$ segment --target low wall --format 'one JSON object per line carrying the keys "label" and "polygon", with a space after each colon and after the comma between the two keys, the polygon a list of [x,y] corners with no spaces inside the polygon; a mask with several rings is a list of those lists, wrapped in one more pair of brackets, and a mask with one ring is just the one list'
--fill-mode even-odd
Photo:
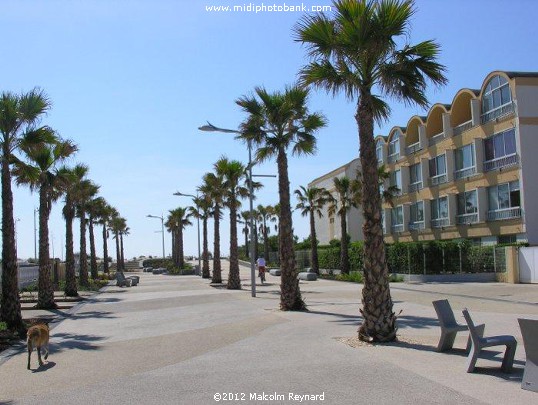
{"label": "low wall", "polygon": [[431,275],[409,274],[395,274],[398,276],[402,276],[405,282],[495,282],[497,273],[460,273],[456,274],[441,274]]}

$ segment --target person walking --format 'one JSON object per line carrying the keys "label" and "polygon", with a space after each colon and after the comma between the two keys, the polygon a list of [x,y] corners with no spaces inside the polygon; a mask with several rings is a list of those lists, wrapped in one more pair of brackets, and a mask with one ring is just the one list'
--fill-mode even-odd
{"label": "person walking", "polygon": [[262,284],[265,282],[265,273],[266,265],[264,257],[259,257],[257,260],[258,272],[258,276],[260,277]]}

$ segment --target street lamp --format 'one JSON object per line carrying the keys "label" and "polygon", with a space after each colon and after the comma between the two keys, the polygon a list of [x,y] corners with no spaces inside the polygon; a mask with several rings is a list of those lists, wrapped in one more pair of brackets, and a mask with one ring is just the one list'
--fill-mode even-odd
{"label": "street lamp", "polygon": [[[255,273],[254,242],[254,213],[253,202],[252,161],[251,142],[249,139],[247,143],[248,147],[248,175],[249,179],[248,183],[249,193],[250,219],[250,233],[251,237],[250,246],[250,256],[251,278],[251,293],[252,297],[256,297],[256,282]],[[219,132],[226,133],[241,134],[241,131],[219,128],[213,125],[208,122],[207,125],[203,125],[197,129],[208,132]]]}
{"label": "street lamp", "polygon": [[[197,214],[197,223],[198,243],[198,270],[200,274],[200,276],[202,276],[201,267],[201,260],[200,253],[201,255],[200,244],[200,230],[199,211],[197,207],[198,216]],[[182,193],[178,191],[172,194],[176,196],[181,196],[190,197],[194,199],[198,199],[198,195],[194,196],[194,195]],[[193,203],[195,203],[194,201],[193,199]]]}
{"label": "street lamp", "polygon": [[159,219],[161,220],[162,228],[162,245],[163,257],[163,261],[165,258],[165,252],[164,233],[164,218],[163,216],[159,216],[149,215],[148,213],[147,217],[150,218],[154,218]]}

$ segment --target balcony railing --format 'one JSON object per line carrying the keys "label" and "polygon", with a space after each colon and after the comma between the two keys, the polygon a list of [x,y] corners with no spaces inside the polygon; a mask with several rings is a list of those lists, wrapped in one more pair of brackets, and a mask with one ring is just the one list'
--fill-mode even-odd
{"label": "balcony railing", "polygon": [[455,180],[456,180],[472,176],[472,175],[476,174],[476,166],[472,167],[457,170],[454,172],[454,176]]}
{"label": "balcony railing", "polygon": [[483,162],[484,171],[490,171],[506,167],[517,165],[519,161],[519,158],[517,154],[512,154],[506,156]]}
{"label": "balcony railing", "polygon": [[481,122],[482,124],[493,120],[510,114],[514,112],[514,104],[515,103],[511,102],[509,103],[501,106],[486,113],[481,115]]}
{"label": "balcony railing", "polygon": [[510,208],[488,211],[487,216],[487,220],[490,221],[503,220],[519,218],[521,217],[521,207],[514,207]]}
{"label": "balcony railing", "polygon": [[391,228],[393,233],[402,232],[403,232],[404,228],[404,225],[402,224],[395,224],[394,226],[393,224]]}
{"label": "balcony railing", "polygon": [[416,143],[409,145],[406,149],[406,154],[409,155],[410,155],[422,149],[422,147],[420,144],[420,142],[416,142]]}
{"label": "balcony railing", "polygon": [[411,231],[416,231],[425,229],[425,225],[424,221],[419,221],[421,222],[411,222],[408,224],[410,232]]}
{"label": "balcony railing", "polygon": [[417,191],[423,188],[423,183],[421,180],[420,182],[416,182],[409,185],[408,190],[409,188],[409,193],[412,193]]}
{"label": "balcony railing", "polygon": [[479,222],[478,221],[478,213],[472,213],[468,214],[456,215],[456,223],[459,225],[470,224]]}
{"label": "balcony railing", "polygon": [[472,120],[470,120],[454,127],[453,128],[453,135],[455,136],[460,134],[472,128]]}
{"label": "balcony railing", "polygon": [[445,139],[445,135],[444,132],[442,132],[433,136],[429,139],[429,146],[432,146],[438,143],[444,139]]}
{"label": "balcony railing", "polygon": [[434,186],[445,183],[448,181],[447,174],[445,173],[446,174],[441,174],[430,178],[430,182],[431,186]]}
{"label": "balcony railing", "polygon": [[449,226],[450,224],[449,218],[434,218],[436,219],[431,219],[431,227],[434,228],[441,228]]}
{"label": "balcony railing", "polygon": [[394,153],[396,154],[389,155],[387,161],[388,159],[388,163],[393,163],[400,159],[400,154],[398,153]]}

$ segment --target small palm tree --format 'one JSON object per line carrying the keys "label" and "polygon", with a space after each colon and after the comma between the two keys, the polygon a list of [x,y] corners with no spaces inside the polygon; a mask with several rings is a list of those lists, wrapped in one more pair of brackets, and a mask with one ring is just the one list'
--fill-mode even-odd
{"label": "small palm tree", "polygon": [[200,191],[208,196],[211,200],[213,205],[212,205],[214,224],[214,245],[213,256],[212,283],[222,283],[220,255],[220,225],[221,211],[223,206],[226,190],[224,186],[224,179],[214,173],[206,173],[203,177],[203,184],[200,188]]}
{"label": "small palm tree", "polygon": [[120,247],[120,234],[126,226],[126,220],[120,216],[117,210],[113,210],[111,220],[109,223],[109,227],[110,231],[114,234],[114,238],[116,242],[116,271],[120,271],[120,272],[124,270],[122,260],[122,255]]}
{"label": "small palm tree", "polygon": [[264,256],[265,260],[269,260],[269,246],[268,235],[270,231],[270,227],[268,226],[268,222],[275,220],[275,212],[274,208],[270,205],[265,206],[260,204],[257,207],[258,218],[261,223],[260,228],[263,238]]}
{"label": "small palm tree", "polygon": [[105,274],[109,274],[108,255],[108,248],[107,244],[108,238],[108,232],[107,228],[108,224],[111,219],[112,212],[113,208],[109,205],[103,197],[100,197],[94,200],[95,205],[95,223],[101,225],[102,225],[103,254],[103,271]]}
{"label": "small palm tree", "polygon": [[79,274],[79,283],[84,286],[89,286],[88,269],[86,243],[86,230],[87,220],[86,216],[89,202],[97,195],[100,187],[91,181],[87,181],[79,184],[79,187],[77,191],[76,213],[80,221],[80,254],[79,261],[80,259]]}
{"label": "small palm tree", "polygon": [[332,197],[326,201],[329,202],[328,214],[332,216],[336,213],[340,217],[341,229],[341,240],[340,257],[341,269],[343,273],[348,274],[350,270],[349,257],[349,243],[347,231],[347,215],[351,207],[358,208],[360,203],[359,184],[357,180],[352,180],[345,176],[341,177],[336,177],[333,179],[333,183],[338,196],[336,199]]}
{"label": "small palm tree", "polygon": [[[63,172],[57,169],[57,165],[64,161],[77,151],[77,147],[70,141],[63,141],[57,138],[54,143],[37,147],[33,146],[23,146],[22,149],[28,160],[28,164],[13,156],[14,167],[13,171],[17,184],[29,185],[31,191],[39,191],[39,267],[38,290],[38,300],[37,307],[41,309],[53,309],[57,307],[54,301],[54,292],[51,280],[51,262],[49,248],[49,233],[48,224],[53,202],[57,200],[65,188],[66,181],[63,176]],[[55,133],[51,129],[50,138],[56,138]]]}
{"label": "small palm tree", "polygon": [[15,229],[13,213],[13,201],[11,169],[12,158],[22,144],[37,144],[49,141],[45,137],[51,134],[47,131],[42,131],[47,127],[36,127],[40,119],[50,108],[51,102],[43,91],[35,89],[27,93],[17,94],[9,92],[3,92],[0,97],[0,131],[2,202],[2,290],[0,300],[0,321],[5,321],[8,327],[22,332],[25,328],[22,321],[21,308],[18,287],[17,251],[15,237]]}
{"label": "small palm tree", "polygon": [[172,233],[173,245],[173,256],[175,265],[181,268],[185,268],[183,241],[183,231],[186,226],[193,225],[190,219],[192,216],[192,212],[189,208],[180,207],[169,211],[169,215],[166,223],[167,227]]}
{"label": "small palm tree", "polygon": [[89,201],[87,205],[88,221],[89,234],[90,244],[90,270],[92,279],[98,279],[98,274],[97,259],[95,242],[94,229],[94,224],[100,223],[102,212],[104,211],[106,203],[103,197],[96,197]]}
{"label": "small palm tree", "polygon": [[322,209],[332,198],[331,194],[326,189],[314,187],[306,188],[304,186],[300,186],[300,188],[295,190],[295,192],[298,202],[296,206],[301,212],[302,216],[309,216],[310,228],[311,254],[311,266],[312,272],[319,274],[319,267],[317,249],[318,240],[317,240],[315,226],[315,216],[322,217]]}
{"label": "small palm tree", "polygon": [[[203,194],[194,199],[194,201],[196,208],[193,212],[195,211],[197,216],[202,220],[202,240],[203,238],[202,246],[202,278],[210,278],[209,265],[208,238],[207,222],[212,214],[212,203],[210,198],[207,194]],[[200,187],[198,190],[200,191]]]}
{"label": "small palm tree", "polygon": [[241,138],[257,146],[256,157],[257,161],[263,161],[276,156],[278,171],[279,197],[280,208],[279,249],[281,272],[281,292],[280,309],[285,310],[302,310],[307,309],[301,297],[298,279],[293,244],[293,230],[290,197],[287,150],[291,148],[293,155],[311,154],[315,152],[316,142],[315,133],[326,125],[324,117],[316,113],[310,114],[307,107],[308,90],[297,86],[286,88],[284,92],[269,93],[266,89],[259,87],[255,88],[256,96],[243,96],[235,102],[249,115],[241,126]]}
{"label": "small palm tree", "polygon": [[357,102],[355,118],[359,129],[360,157],[363,177],[364,255],[364,266],[365,280],[362,292],[362,313],[364,320],[359,330],[359,338],[366,341],[390,341],[396,338],[396,321],[390,293],[381,220],[381,202],[378,187],[377,164],[374,136],[374,120],[381,121],[389,117],[390,107],[377,93],[422,106],[428,105],[425,92],[428,79],[438,85],[445,84],[444,67],[438,63],[439,46],[435,42],[428,40],[415,45],[404,42],[409,36],[410,19],[415,12],[413,0],[339,0],[333,2],[332,12],[330,16],[323,13],[305,16],[294,28],[297,41],[307,45],[311,62],[300,71],[301,84],[325,89],[334,95],[342,90],[349,99]]}

